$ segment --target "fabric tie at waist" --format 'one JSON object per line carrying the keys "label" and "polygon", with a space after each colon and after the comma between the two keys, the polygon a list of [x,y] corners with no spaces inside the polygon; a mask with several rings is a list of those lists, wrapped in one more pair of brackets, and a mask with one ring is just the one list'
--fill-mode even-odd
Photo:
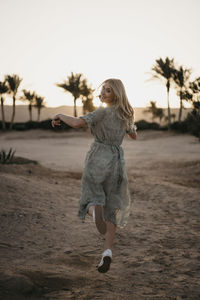
{"label": "fabric tie at waist", "polygon": [[97,140],[96,139],[93,143],[95,146],[95,144],[98,145],[102,145],[111,149],[113,153],[118,153],[119,163],[119,177],[117,182],[119,186],[121,184],[123,177],[123,166],[124,156],[122,147],[120,145],[108,144],[101,142]]}

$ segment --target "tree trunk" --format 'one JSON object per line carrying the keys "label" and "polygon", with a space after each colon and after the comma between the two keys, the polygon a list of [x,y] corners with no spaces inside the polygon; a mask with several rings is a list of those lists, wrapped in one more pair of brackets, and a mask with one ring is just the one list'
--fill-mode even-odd
{"label": "tree trunk", "polygon": [[33,105],[29,104],[29,111],[30,121],[32,121],[32,106]]}
{"label": "tree trunk", "polygon": [[40,122],[40,110],[42,109],[38,108],[38,122]]}
{"label": "tree trunk", "polygon": [[182,90],[180,93],[180,106],[179,113],[178,122],[180,123],[181,122],[182,112],[183,105],[182,96]]}
{"label": "tree trunk", "polygon": [[77,117],[77,113],[76,104],[76,98],[74,96],[74,117]]}
{"label": "tree trunk", "polygon": [[5,120],[4,107],[4,100],[2,96],[1,98],[1,106],[2,120],[2,129],[5,130],[6,130]]}
{"label": "tree trunk", "polygon": [[82,112],[84,116],[86,113],[85,101],[82,100]]}
{"label": "tree trunk", "polygon": [[15,104],[16,100],[14,95],[13,97],[13,108],[11,120],[9,129],[11,130],[12,129],[15,116]]}
{"label": "tree trunk", "polygon": [[171,114],[170,110],[169,97],[170,84],[171,83],[167,82],[167,98],[168,112],[168,129],[170,127],[171,123]]}

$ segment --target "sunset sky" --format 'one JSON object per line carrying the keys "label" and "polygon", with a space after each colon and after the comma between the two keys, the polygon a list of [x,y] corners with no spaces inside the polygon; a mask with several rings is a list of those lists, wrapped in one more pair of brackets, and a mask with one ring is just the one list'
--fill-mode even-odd
{"label": "sunset sky", "polygon": [[[71,72],[83,73],[94,88],[98,88],[102,81],[110,77],[119,78],[124,82],[129,99],[133,106],[139,107],[148,105],[150,100],[157,101],[158,106],[166,107],[166,88],[159,82],[146,81],[151,77],[149,73],[157,58],[173,57],[176,63],[192,69],[192,80],[200,75],[200,41],[199,37],[200,19],[200,0],[54,0],[0,0],[0,34],[1,38],[0,57],[0,81],[4,79],[4,74],[18,74],[23,80],[21,88],[36,91],[39,95],[44,96],[47,106],[73,105],[72,97],[54,84],[64,81]],[[171,91],[170,102],[172,107],[178,106],[178,100],[174,91]]]}

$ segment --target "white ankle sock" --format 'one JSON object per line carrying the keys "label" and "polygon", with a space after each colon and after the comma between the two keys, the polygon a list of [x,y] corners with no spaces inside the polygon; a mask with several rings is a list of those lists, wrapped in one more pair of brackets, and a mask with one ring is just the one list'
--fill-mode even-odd
{"label": "white ankle sock", "polygon": [[95,209],[93,207],[92,214],[93,220],[95,223]]}
{"label": "white ankle sock", "polygon": [[112,258],[112,253],[111,249],[107,249],[103,252],[102,257],[108,256]]}

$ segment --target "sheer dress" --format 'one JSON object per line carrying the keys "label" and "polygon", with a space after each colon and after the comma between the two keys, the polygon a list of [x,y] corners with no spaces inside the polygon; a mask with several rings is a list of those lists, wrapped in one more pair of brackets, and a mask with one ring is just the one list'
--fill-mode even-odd
{"label": "sheer dress", "polygon": [[130,209],[131,200],[128,185],[128,180],[125,167],[124,154],[122,147],[120,146],[126,133],[132,133],[137,129],[132,121],[127,128],[124,128],[124,123],[118,116],[115,106],[111,106],[106,108],[101,107],[92,112],[80,117],[85,120],[94,137],[94,141],[91,146],[89,152],[87,153],[84,165],[81,186],[81,197],[79,203],[79,217],[84,220],[88,210],[91,205],[99,205],[103,206],[104,218],[120,227],[124,227],[127,223]]}

